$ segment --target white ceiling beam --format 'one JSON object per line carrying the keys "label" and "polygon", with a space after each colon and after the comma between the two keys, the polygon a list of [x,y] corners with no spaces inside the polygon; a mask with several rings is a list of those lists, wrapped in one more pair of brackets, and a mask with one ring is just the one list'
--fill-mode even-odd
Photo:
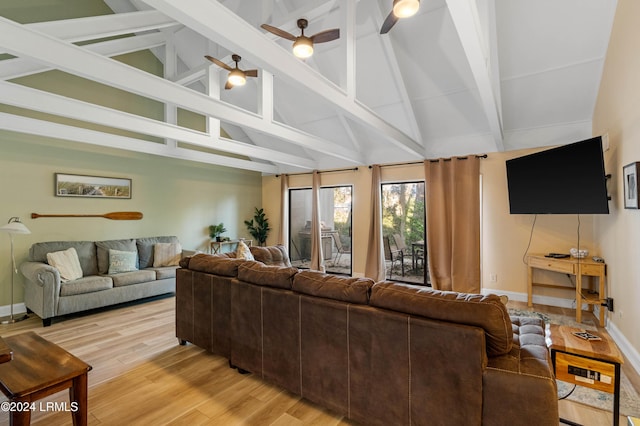
{"label": "white ceiling beam", "polygon": [[115,14],[95,16],[71,19],[25,24],[26,27],[72,43],[117,36],[152,30],[156,30],[180,25],[176,21],[157,11],[145,11]]}
{"label": "white ceiling beam", "polygon": [[504,136],[500,104],[501,100],[496,95],[493,85],[494,81],[491,75],[491,71],[485,50],[480,29],[477,6],[474,0],[446,0],[449,12],[459,37],[477,87],[481,101],[497,150],[504,151]]}
{"label": "white ceiling beam", "polygon": [[268,164],[181,148],[173,148],[162,144],[86,129],[4,113],[0,113],[0,129],[58,139],[111,148],[191,161],[265,173],[274,174],[280,172],[276,166]]}
{"label": "white ceiling beam", "polygon": [[[109,57],[117,56],[137,51],[149,49],[164,45],[166,41],[165,35],[161,33],[151,33],[148,34],[100,42],[84,46],[84,48],[101,55]],[[27,59],[19,58],[13,58],[0,61],[0,80],[7,80],[34,74],[54,69],[39,62]]]}
{"label": "white ceiling beam", "polygon": [[191,145],[198,146],[239,155],[250,156],[277,163],[291,165],[303,168],[312,169],[316,167],[316,163],[308,159],[240,142],[219,138],[219,128],[216,136],[194,130],[113,109],[92,104],[12,83],[0,82],[0,102],[19,107],[91,123],[143,134],[180,141]]}
{"label": "white ceiling beam", "polygon": [[169,0],[144,0],[144,2],[168,15],[209,39],[218,42],[233,51],[248,52],[244,55],[259,67],[268,70],[280,78],[287,78],[292,82],[330,102],[351,118],[368,126],[395,145],[413,155],[422,158],[425,149],[403,132],[382,119],[371,110],[350,99],[342,89],[296,58],[291,53],[273,42],[260,31],[252,26],[219,3],[206,0],[187,0],[176,3]]}
{"label": "white ceiling beam", "polygon": [[3,36],[0,40],[0,44],[17,56],[26,56],[43,62],[51,66],[82,77],[134,93],[164,102],[174,103],[180,107],[238,125],[248,127],[298,145],[358,164],[363,164],[362,156],[355,151],[345,148],[338,144],[278,123],[267,123],[258,115],[194,91],[127,65],[101,56],[82,48],[31,30],[0,16],[0,32]]}
{"label": "white ceiling beam", "polygon": [[[375,36],[380,38],[383,47],[383,51],[386,59],[386,64],[390,67],[392,78],[399,94],[404,112],[412,132],[418,143],[422,145],[424,143],[414,108],[413,107],[396,53],[390,35],[379,35],[376,27]],[[373,11],[375,18],[375,22],[379,22],[380,28],[386,17],[378,2],[377,7],[373,7]]]}

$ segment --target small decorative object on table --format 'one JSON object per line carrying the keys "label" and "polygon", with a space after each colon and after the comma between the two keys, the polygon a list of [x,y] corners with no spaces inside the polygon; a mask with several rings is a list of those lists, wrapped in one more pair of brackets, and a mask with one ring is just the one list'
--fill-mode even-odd
{"label": "small decorative object on table", "polygon": [[585,249],[581,249],[571,248],[570,251],[572,257],[577,258],[583,258],[587,257],[589,252]]}
{"label": "small decorative object on table", "polygon": [[603,340],[598,336],[593,334],[585,330],[580,330],[582,331],[578,331],[571,333],[575,336],[582,339],[590,341],[596,341]]}
{"label": "small decorative object on table", "polygon": [[221,224],[214,225],[210,225],[209,228],[209,234],[212,239],[214,239],[215,238],[218,242],[222,241],[221,234],[227,231],[223,223],[219,223]]}

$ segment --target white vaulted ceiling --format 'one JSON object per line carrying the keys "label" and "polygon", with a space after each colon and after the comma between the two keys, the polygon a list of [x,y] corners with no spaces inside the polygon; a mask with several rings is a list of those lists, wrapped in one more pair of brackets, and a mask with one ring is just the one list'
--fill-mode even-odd
{"label": "white vaulted ceiling", "polygon": [[[379,35],[380,26],[391,9],[393,0],[103,0],[88,0],[108,12],[95,17],[69,7],[68,19],[42,20],[43,8],[63,6],[63,0],[41,0],[14,5],[0,4],[0,95],[0,129],[271,173],[406,161],[570,143],[591,137],[591,121],[617,1],[611,0],[422,0],[418,15],[398,22],[387,35]],[[28,77],[54,70],[67,73],[141,97],[158,108],[164,119],[134,113],[51,87],[30,85]],[[297,35],[296,19],[308,18],[307,36],[331,28],[341,28],[339,40],[315,45],[315,54],[305,62],[291,55],[291,42],[276,37],[259,27],[263,22]],[[232,65],[231,53],[241,55],[240,69],[258,69],[258,78],[250,78],[245,86],[223,90],[227,73],[203,58],[208,54]],[[126,64],[121,55],[150,50],[164,66],[162,77]],[[182,124],[177,110],[191,111],[207,123],[205,132]],[[34,20],[27,19],[32,7]]]}

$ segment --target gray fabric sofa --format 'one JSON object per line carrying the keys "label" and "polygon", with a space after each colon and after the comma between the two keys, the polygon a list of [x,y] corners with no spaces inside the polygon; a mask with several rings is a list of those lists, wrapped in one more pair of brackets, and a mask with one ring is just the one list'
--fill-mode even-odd
{"label": "gray fabric sofa", "polygon": [[546,346],[544,323],[538,319],[510,316],[498,296],[436,291],[425,287],[357,278],[337,277],[311,271],[299,271],[285,262],[276,267],[253,261],[199,254],[181,259],[176,282],[176,334],[181,344],[189,342],[229,359],[230,365],[249,372],[359,423],[369,425],[481,425],[546,426],[559,424],[556,384],[549,352]]}
{"label": "gray fabric sofa", "polygon": [[[38,315],[43,321],[44,326],[50,325],[52,318],[68,314],[164,294],[175,292],[175,279],[177,266],[154,267],[154,244],[159,243],[180,243],[175,235],[145,238],[98,241],[66,241],[42,242],[33,244],[29,251],[29,260],[20,265],[20,271],[25,277],[25,304],[28,310]],[[47,263],[47,253],[65,250],[71,247],[76,250],[82,271],[82,277],[73,281],[63,282],[57,269]],[[138,270],[109,275],[109,249],[137,252],[137,265]]]}

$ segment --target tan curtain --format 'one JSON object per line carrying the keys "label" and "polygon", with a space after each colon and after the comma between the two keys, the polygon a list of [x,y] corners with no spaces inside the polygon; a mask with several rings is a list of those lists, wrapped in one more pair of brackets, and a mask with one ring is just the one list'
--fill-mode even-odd
{"label": "tan curtain", "polygon": [[479,160],[475,155],[464,158],[442,159],[438,161],[425,160],[427,234],[428,260],[432,286],[436,289],[472,293],[480,293],[480,235]]}
{"label": "tan curtain", "polygon": [[371,198],[372,206],[372,216],[370,221],[370,225],[367,255],[365,269],[365,276],[370,278],[377,282],[385,279],[385,261],[383,248],[382,231],[382,220],[381,189],[381,167],[375,164],[372,168]]}
{"label": "tan curtain", "polygon": [[287,246],[289,240],[288,231],[288,203],[289,199],[288,195],[289,188],[288,179],[288,175],[280,175],[281,183],[281,194],[280,223],[280,227],[277,244]]}
{"label": "tan curtain", "polygon": [[317,170],[313,172],[312,191],[312,208],[311,231],[311,258],[310,269],[318,271],[325,272],[324,259],[322,248],[322,240],[320,218],[320,175]]}

